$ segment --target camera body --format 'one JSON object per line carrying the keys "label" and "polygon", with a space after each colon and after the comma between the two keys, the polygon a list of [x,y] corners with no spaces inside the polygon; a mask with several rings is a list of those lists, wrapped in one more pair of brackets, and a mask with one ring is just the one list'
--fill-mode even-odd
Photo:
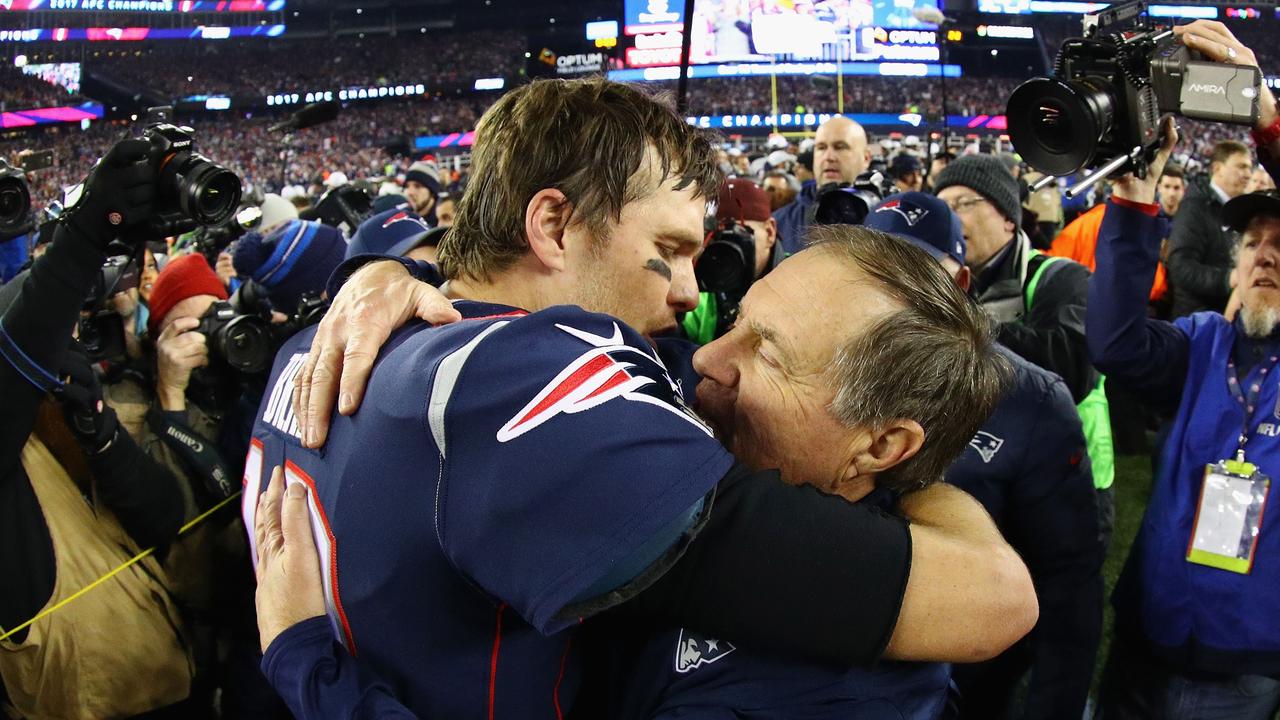
{"label": "camera body", "polygon": [[10,166],[4,159],[0,157],[0,241],[8,240],[30,232],[33,227],[30,192],[23,170]]}
{"label": "camera body", "polygon": [[246,375],[254,375],[266,372],[274,355],[274,344],[269,323],[257,315],[238,312],[229,301],[219,301],[212,304],[206,313],[202,315],[195,330],[205,336],[211,360]]}
{"label": "camera body", "polygon": [[857,177],[850,185],[831,183],[818,188],[817,200],[812,209],[811,224],[826,225],[840,224],[861,225],[869,213],[888,195],[893,193],[892,183],[877,171],[867,171]]}
{"label": "camera body", "polygon": [[[273,339],[272,352],[294,334],[320,321],[329,307],[328,301],[322,297],[322,293],[305,293],[299,299],[295,307],[278,307],[270,300],[267,290],[254,280],[250,279],[243,282],[229,300],[231,306],[237,314],[254,316],[267,323]],[[273,312],[278,312],[287,316],[283,322],[272,323]]]}
{"label": "camera body", "polygon": [[715,226],[695,268],[695,274],[700,291],[722,294],[740,300],[755,279],[756,255],[754,232],[742,223],[734,220],[729,220]]}
{"label": "camera body", "polygon": [[158,171],[156,214],[148,229],[157,237],[175,235],[192,230],[199,226],[215,226],[226,222],[237,211],[241,197],[241,180],[229,170],[195,152],[192,128],[176,126],[168,122],[167,108],[151,108],[144,123],[142,137],[151,143],[150,159]]}
{"label": "camera body", "polygon": [[1085,37],[1066,39],[1056,58],[1053,78],[1034,78],[1021,84],[1010,96],[1007,111],[1010,136],[1017,151],[1032,167],[1046,174],[1064,176],[1091,166],[1100,160],[1129,157],[1119,171],[1132,170],[1142,177],[1160,144],[1160,116],[1171,113],[1195,119],[1252,126],[1257,120],[1261,77],[1259,68],[1210,62],[1181,44],[1168,27],[1154,26],[1140,19],[1131,30],[1114,30],[1110,26],[1135,17],[1146,8],[1141,1],[1115,7],[1085,18]]}
{"label": "camera body", "polygon": [[115,255],[108,258],[100,270],[86,298],[78,325],[78,337],[88,356],[93,362],[122,358],[125,354],[125,331],[120,317],[110,305],[111,298],[117,294],[138,287],[140,276],[139,268],[133,257],[126,255]]}

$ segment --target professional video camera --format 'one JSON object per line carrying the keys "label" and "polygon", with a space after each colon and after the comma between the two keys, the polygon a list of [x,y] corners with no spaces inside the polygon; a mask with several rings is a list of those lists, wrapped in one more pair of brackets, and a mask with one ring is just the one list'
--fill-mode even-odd
{"label": "professional video camera", "polygon": [[119,359],[125,356],[125,331],[120,317],[111,305],[111,299],[117,294],[138,287],[140,275],[139,266],[129,254],[119,254],[110,256],[102,267],[85,300],[78,328],[78,338],[92,361]]}
{"label": "professional video camera", "polygon": [[2,158],[0,158],[0,242],[28,233],[33,228],[30,208],[30,193],[22,170],[11,166]]}
{"label": "professional video camera", "polygon": [[828,184],[819,188],[816,202],[811,210],[810,223],[820,225],[847,224],[852,225],[861,225],[871,210],[893,191],[891,183],[879,171],[868,171],[858,176],[852,184]]}
{"label": "professional video camera", "polygon": [[150,108],[143,121],[144,129],[142,137],[152,143],[151,161],[157,164],[160,175],[157,187],[157,212],[150,228],[156,237],[175,235],[192,230],[199,226],[219,226],[234,215],[241,200],[241,181],[232,171],[194,152],[193,129],[170,124],[172,109],[167,107]]}
{"label": "professional video camera", "polygon": [[[1144,0],[1137,0],[1084,16],[1082,38],[1066,39],[1057,55],[1052,78],[1034,78],[1021,84],[1010,96],[1007,111],[1009,132],[1015,148],[1031,166],[1051,177],[1068,175],[1105,161],[1087,180],[1066,191],[1070,198],[1112,173],[1131,171],[1143,178],[1160,145],[1161,114],[1172,113],[1196,119],[1243,125],[1256,123],[1262,75],[1258,68],[1206,61],[1178,41],[1170,28],[1152,24],[1148,18],[1138,17],[1147,9]],[[1135,19],[1131,28],[1119,31],[1115,26]],[[1049,176],[1042,182],[1046,185],[1054,180]]]}
{"label": "professional video camera", "polygon": [[195,330],[205,335],[212,366],[223,365],[246,375],[254,375],[262,373],[270,367],[275,347],[269,322],[256,315],[238,312],[229,301],[214,302],[199,321]]}

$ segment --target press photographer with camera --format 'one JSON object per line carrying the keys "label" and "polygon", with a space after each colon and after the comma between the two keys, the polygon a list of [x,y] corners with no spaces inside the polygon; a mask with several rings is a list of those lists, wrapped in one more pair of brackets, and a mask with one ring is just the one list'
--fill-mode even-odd
{"label": "press photographer with camera", "polygon": [[122,233],[151,225],[156,221],[160,175],[153,142],[135,138],[117,143],[90,174],[79,198],[53,231],[53,240],[25,277],[4,287],[0,329],[0,382],[7,409],[0,417],[0,523],[6,539],[0,543],[0,571],[15,581],[0,596],[0,672],[7,703],[24,716],[90,718],[130,716],[179,703],[189,696],[194,669],[181,615],[171,596],[168,577],[156,557],[145,557],[94,589],[91,600],[64,604],[94,581],[126,563],[140,549],[172,541],[183,519],[182,494],[170,474],[145,456],[104,402],[89,360],[67,349],[84,301],[103,264],[109,242]]}
{"label": "press photographer with camera", "polygon": [[705,344],[725,333],[732,324],[737,315],[738,304],[754,282],[779,264],[786,255],[777,239],[777,224],[770,212],[770,197],[750,179],[727,178],[721,187],[716,206],[715,226],[695,268],[700,290],[699,304],[695,310],[685,314],[681,324],[687,338],[698,344]]}

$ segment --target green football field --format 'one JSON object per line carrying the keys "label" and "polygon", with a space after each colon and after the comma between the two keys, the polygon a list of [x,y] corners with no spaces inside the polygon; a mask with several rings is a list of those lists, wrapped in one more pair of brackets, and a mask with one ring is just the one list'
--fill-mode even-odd
{"label": "green football field", "polygon": [[1096,697],[1102,670],[1108,654],[1114,618],[1110,601],[1110,596],[1138,529],[1151,491],[1152,478],[1150,457],[1145,455],[1117,456],[1115,481],[1116,523],[1112,541],[1103,568],[1106,592],[1104,607],[1104,622],[1102,639],[1096,661],[1093,692]]}

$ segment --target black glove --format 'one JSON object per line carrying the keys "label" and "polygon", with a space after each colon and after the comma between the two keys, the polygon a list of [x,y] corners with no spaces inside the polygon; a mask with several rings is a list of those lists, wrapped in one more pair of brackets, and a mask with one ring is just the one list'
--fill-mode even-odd
{"label": "black glove", "polygon": [[58,373],[65,383],[53,393],[62,406],[69,427],[83,449],[90,455],[101,453],[115,439],[119,426],[115,411],[104,403],[101,385],[86,352],[77,340],[73,342],[61,360]]}
{"label": "black glove", "polygon": [[141,139],[127,139],[119,142],[92,168],[84,183],[80,198],[62,214],[62,221],[90,239],[104,247],[128,228],[136,227],[150,221],[154,214],[155,187],[158,174],[149,157],[151,142]]}

